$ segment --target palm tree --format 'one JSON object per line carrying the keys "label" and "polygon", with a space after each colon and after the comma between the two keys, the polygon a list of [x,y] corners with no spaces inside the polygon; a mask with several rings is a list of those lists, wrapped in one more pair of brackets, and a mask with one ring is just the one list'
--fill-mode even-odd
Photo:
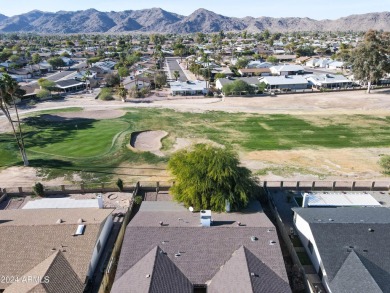
{"label": "palm tree", "polygon": [[127,89],[122,86],[124,85],[122,85],[117,89],[117,93],[118,95],[122,100],[124,102],[126,101],[126,97],[128,93]]}
{"label": "palm tree", "polygon": [[[28,166],[29,164],[25,150],[24,142],[20,120],[15,100],[15,96],[19,88],[18,83],[7,74],[4,74],[0,80],[0,108],[10,123],[11,125],[14,136],[22,157],[24,164],[24,166]],[[17,120],[13,122],[9,109],[10,104],[15,108],[16,116]],[[18,130],[16,129],[14,123],[17,123]]]}
{"label": "palm tree", "polygon": [[174,70],[173,76],[174,74],[174,78],[176,79],[176,82],[180,76],[180,72],[176,70],[175,72]]}

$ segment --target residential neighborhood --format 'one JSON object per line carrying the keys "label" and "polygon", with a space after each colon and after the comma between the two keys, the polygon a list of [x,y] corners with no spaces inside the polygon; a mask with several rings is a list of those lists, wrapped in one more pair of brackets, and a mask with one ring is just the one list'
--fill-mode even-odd
{"label": "residential neighborhood", "polygon": [[361,1],[352,4],[329,2],[294,5],[286,0],[275,3],[231,2],[161,3],[162,8],[150,8],[154,2],[102,2],[74,1],[59,3],[38,1],[5,4],[0,15],[0,293],[127,293],[353,293],[390,292],[390,178],[390,15],[387,6]]}

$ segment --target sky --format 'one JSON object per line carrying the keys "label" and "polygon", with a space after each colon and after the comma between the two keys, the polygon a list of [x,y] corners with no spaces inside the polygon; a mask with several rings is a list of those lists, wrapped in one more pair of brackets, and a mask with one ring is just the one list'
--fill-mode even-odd
{"label": "sky", "polygon": [[242,17],[249,16],[258,17],[262,16],[281,17],[309,17],[315,19],[333,19],[354,14],[361,14],[371,12],[381,12],[390,10],[389,0],[328,0],[324,1],[294,0],[280,0],[276,1],[268,0],[198,0],[194,1],[186,0],[65,0],[0,0],[0,13],[9,16],[21,14],[37,9],[37,10],[55,12],[61,10],[72,11],[92,8],[102,11],[111,11],[134,10],[156,7],[172,12],[183,15],[188,15],[200,7],[227,16]]}

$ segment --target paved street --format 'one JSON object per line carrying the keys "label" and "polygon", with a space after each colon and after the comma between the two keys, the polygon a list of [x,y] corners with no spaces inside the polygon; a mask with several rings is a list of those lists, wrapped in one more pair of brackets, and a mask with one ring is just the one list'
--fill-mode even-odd
{"label": "paved street", "polygon": [[180,75],[180,76],[178,79],[178,81],[182,81],[183,82],[187,81],[186,75],[185,74],[178,63],[177,60],[180,60],[180,58],[166,58],[166,62],[168,67],[168,74],[169,74],[168,78],[171,79],[175,80],[174,75],[174,71],[179,71]]}

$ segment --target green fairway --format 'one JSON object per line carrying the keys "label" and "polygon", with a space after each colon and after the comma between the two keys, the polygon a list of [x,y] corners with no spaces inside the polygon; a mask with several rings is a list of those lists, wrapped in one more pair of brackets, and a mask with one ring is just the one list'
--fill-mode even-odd
{"label": "green fairway", "polygon": [[[313,116],[269,115],[218,112],[186,113],[163,109],[127,109],[127,114],[119,118],[107,120],[81,119],[62,119],[54,114],[60,110],[48,112],[54,119],[45,120],[40,116],[26,117],[23,126],[27,151],[32,166],[46,166],[54,169],[71,171],[80,170],[94,173],[98,171],[104,176],[111,173],[106,170],[111,170],[124,162],[135,164],[145,163],[154,164],[167,161],[167,157],[158,157],[150,153],[134,153],[126,147],[131,132],[146,130],[166,130],[169,134],[163,141],[163,151],[171,150],[177,138],[197,139],[206,139],[245,152],[257,150],[284,150],[304,148],[386,147],[390,146],[390,117],[379,117],[358,115],[354,116],[337,115],[320,117]],[[19,153],[10,134],[0,134],[0,167],[21,164]],[[79,111],[78,107],[72,111]]]}

